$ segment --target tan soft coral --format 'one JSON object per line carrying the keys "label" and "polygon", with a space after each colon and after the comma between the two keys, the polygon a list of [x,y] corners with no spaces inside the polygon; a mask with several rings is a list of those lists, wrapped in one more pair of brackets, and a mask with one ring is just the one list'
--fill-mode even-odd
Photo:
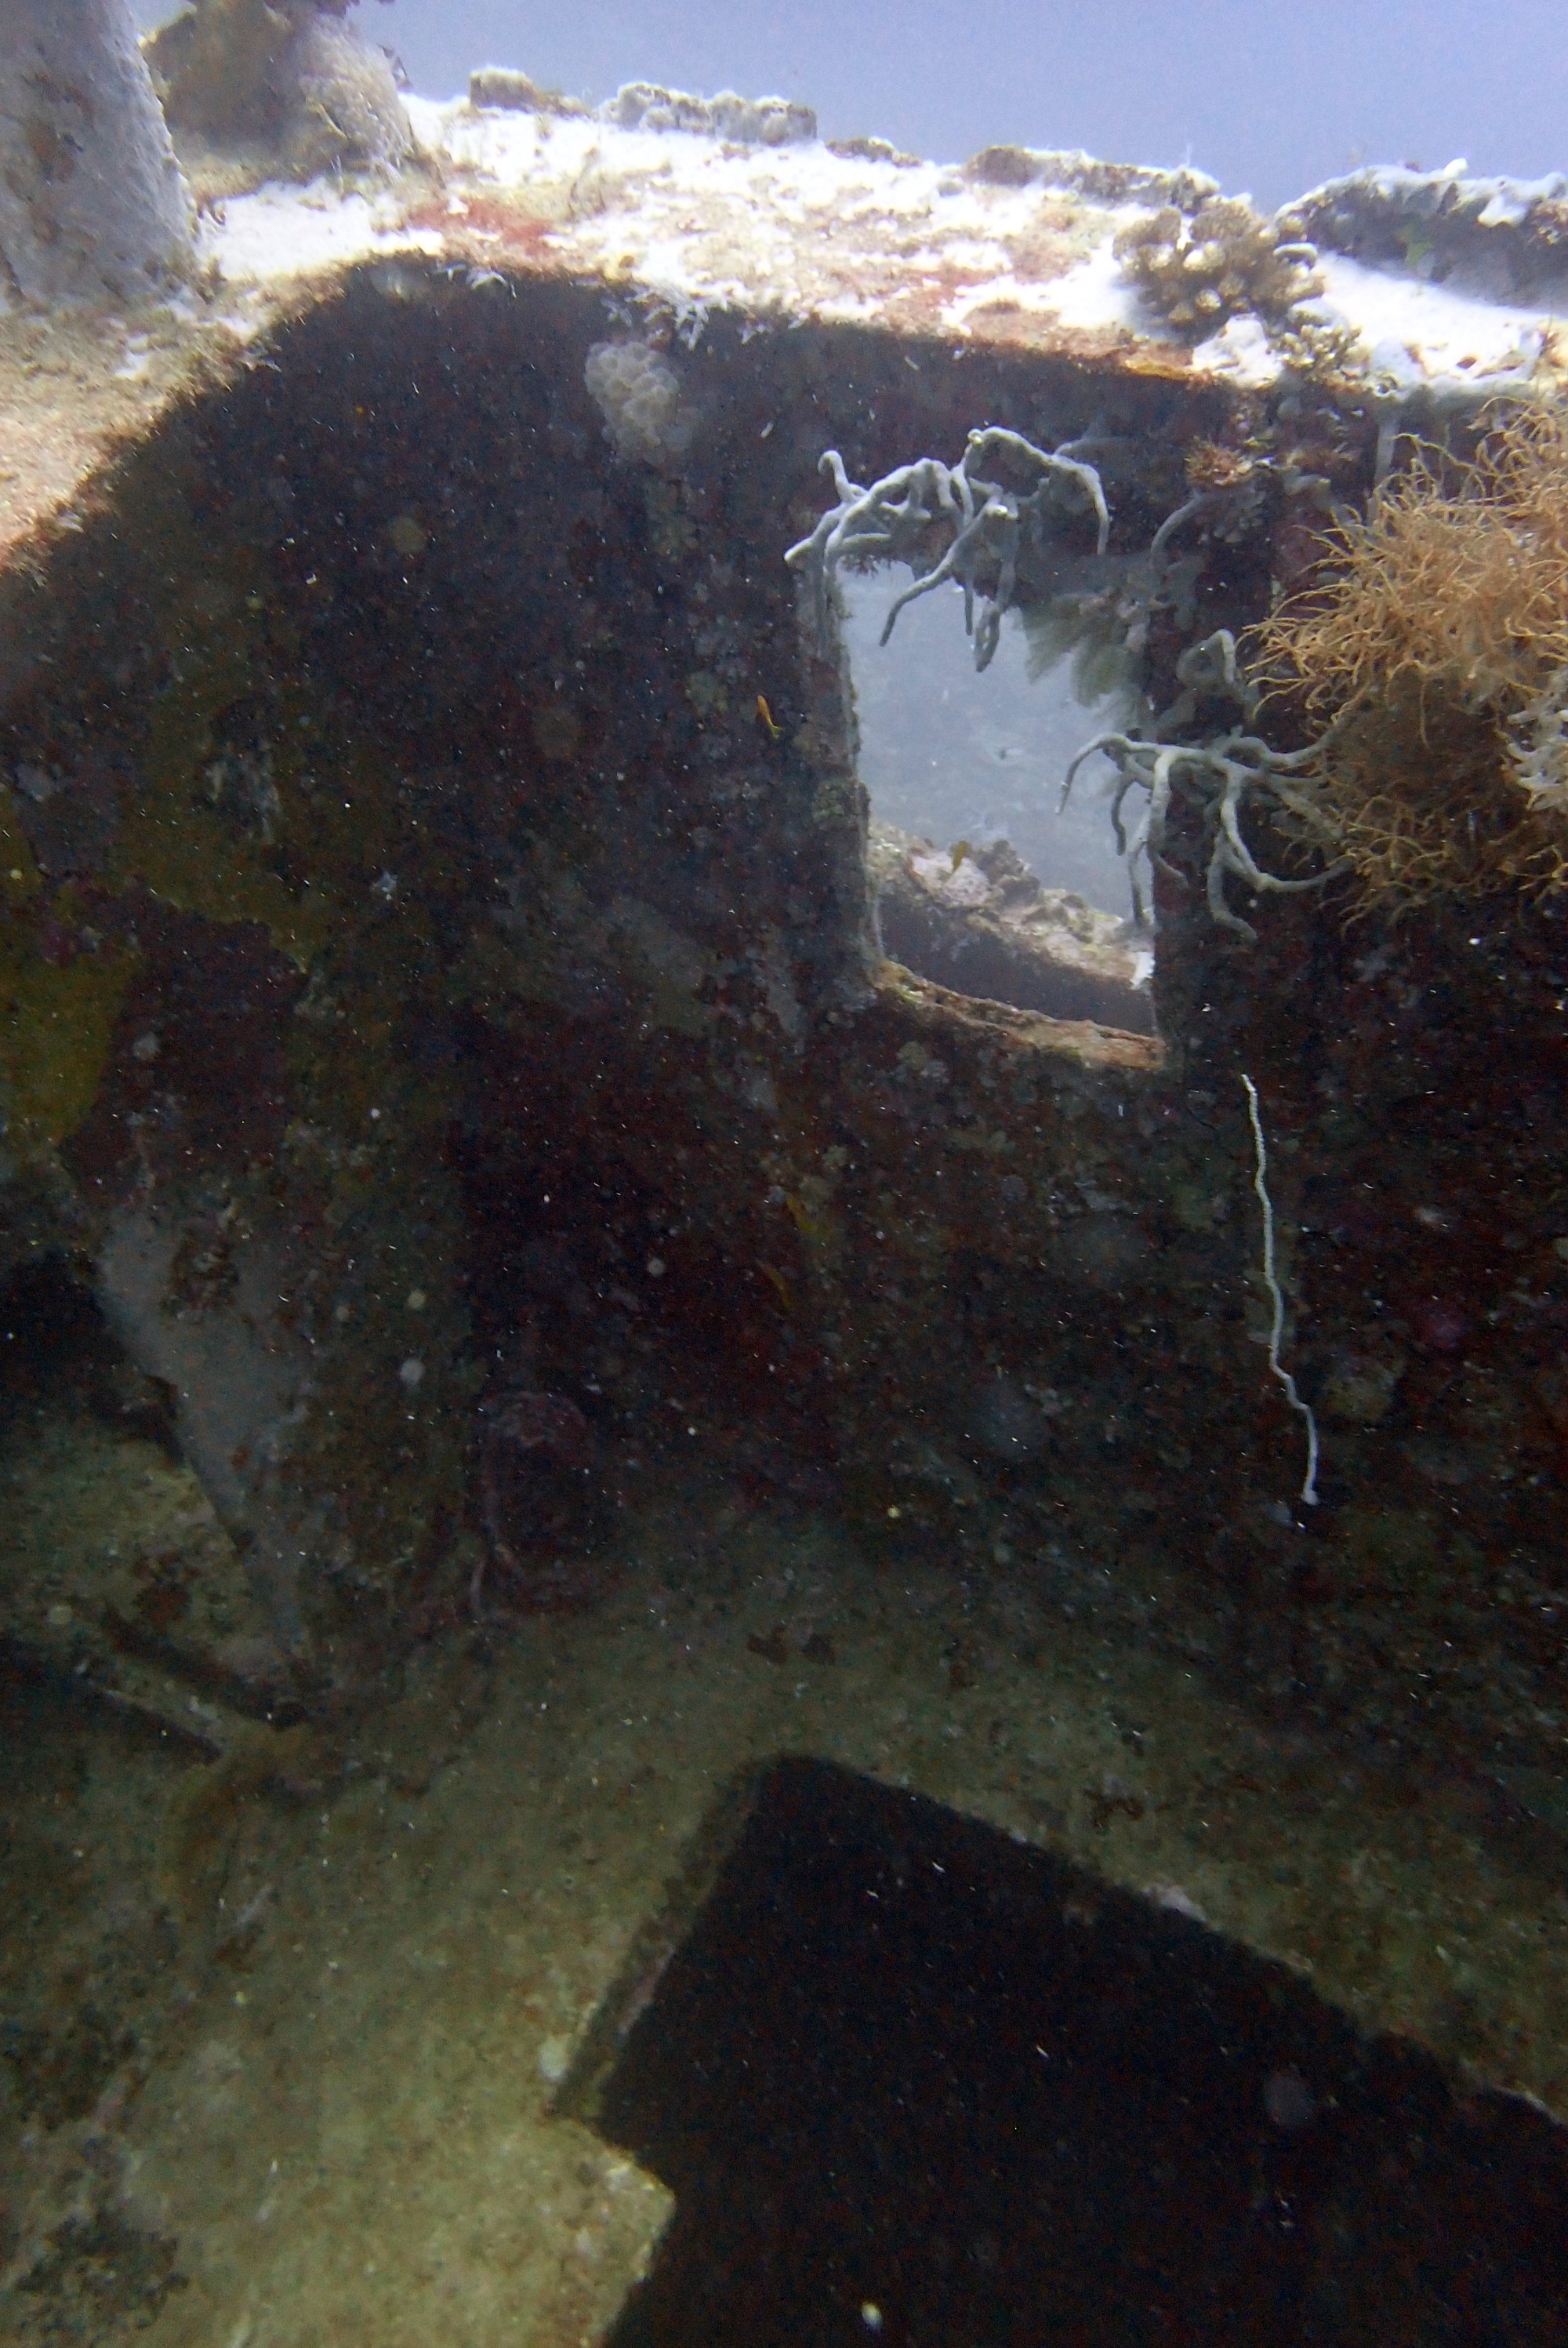
{"label": "tan soft coral", "polygon": [[1276,318],[1319,287],[1310,272],[1310,248],[1283,241],[1280,227],[1261,216],[1244,200],[1214,197],[1204,201],[1191,217],[1171,204],[1120,232],[1112,251],[1148,309],[1184,334],[1200,336],[1216,332],[1231,317],[1247,310],[1266,318]]}
{"label": "tan soft coral", "polygon": [[1332,718],[1316,777],[1365,903],[1398,908],[1439,897],[1471,898],[1508,884],[1539,895],[1568,887],[1568,779],[1562,705],[1568,685],[1568,422],[1560,411],[1538,408],[1499,421],[1471,462],[1425,451],[1377,500],[1367,519],[1339,530],[1323,581],[1279,608],[1253,635],[1252,660],[1275,690],[1314,716]]}

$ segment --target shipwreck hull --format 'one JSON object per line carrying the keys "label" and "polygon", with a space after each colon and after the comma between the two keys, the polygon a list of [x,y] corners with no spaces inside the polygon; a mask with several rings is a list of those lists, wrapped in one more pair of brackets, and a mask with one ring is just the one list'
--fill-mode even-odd
{"label": "shipwreck hull", "polygon": [[[451,108],[409,99],[335,16],[307,26],[310,73],[259,10],[265,120],[208,10],[150,55],[200,213],[185,292],[144,312],[0,314],[0,1694],[15,1734],[0,2135],[20,2182],[0,2289],[196,2338],[643,2338],[728,2274],[768,2327],[786,2265],[840,2331],[891,2322],[916,2171],[937,2180],[920,2249],[955,2304],[1034,2324],[1041,2289],[1013,2253],[1081,2240],[1040,2219],[1080,2106],[1085,2337],[1126,2315],[1132,2250],[1226,2339],[1302,2321],[1399,2329],[1463,2302],[1552,2333],[1563,2160],[1563,1491],[1568,1477],[1568,941],[1549,886],[1378,903],[1266,788],[1313,728],[1311,705],[1256,704],[1222,648],[1286,603],[1428,431],[1462,460],[1500,391],[1548,416],[1561,386],[1560,190],[1362,173],[1270,224],[1200,179],[1003,147],[948,171],[865,139],[822,146],[805,108],[633,88],[596,114],[495,68]],[[917,464],[952,498],[969,435],[990,427],[996,473],[1040,525],[1009,585],[1025,627],[1115,713],[1129,824],[1155,778],[1152,722],[1188,756],[1145,869],[1153,932],[1051,889],[1002,841],[919,840],[868,808],[845,617],[817,529],[835,495]],[[883,2265],[815,2279],[833,2143],[840,2117],[892,2196]],[[1245,724],[1255,762],[1225,862],[1212,751]],[[847,554],[936,563],[958,530],[952,505]],[[960,2032],[916,2095],[893,2023],[928,2050],[927,2011]],[[333,58],[364,101],[354,150],[318,85]],[[996,2160],[971,2161],[972,2114],[1019,2096]],[[1001,561],[962,571],[983,633]]]}
{"label": "shipwreck hull", "polygon": [[[1032,1557],[1065,1603],[1136,1623],[1293,1703],[1398,1735],[1539,1762],[1556,1743],[1549,1541],[1561,1464],[1560,1352],[1568,1287],[1553,1219],[1564,1098],[1553,923],[1482,907],[1385,930],[1324,898],[1264,906],[1255,946],[1214,930],[1196,892],[1164,882],[1154,984],[1161,1038],[1061,1023],[944,993],[879,960],[847,673],[778,558],[820,511],[815,452],[837,445],[858,479],[995,420],[1048,447],[1116,424],[1112,552],[1146,543],[1192,445],[1226,428],[1223,394],[1009,350],[987,354],[841,326],[753,335],[721,314],[668,360],[691,430],[666,454],[622,453],[583,384],[587,355],[608,339],[600,294],[523,277],[481,284],[403,259],[363,264],[269,339],[266,362],[190,396],[93,483],[75,518],[12,558],[5,710],[12,1264],[56,1251],[94,1288],[120,1344],[173,1394],[179,1440],[243,1553],[251,1603],[306,1686],[398,1643],[470,1501],[480,1396],[507,1376],[589,1398],[607,1489],[620,1450],[656,1439],[660,1392],[733,1416],[831,1478],[877,1545]],[[1326,1423],[1321,1509],[1299,1508],[1301,1437],[1260,1353],[1259,1247],[1242,1070],[1263,1099],[1298,1372]],[[1197,589],[1215,623],[1245,624],[1267,592],[1267,540],[1209,559]],[[1489,1664],[1453,1632],[1485,1615]]]}

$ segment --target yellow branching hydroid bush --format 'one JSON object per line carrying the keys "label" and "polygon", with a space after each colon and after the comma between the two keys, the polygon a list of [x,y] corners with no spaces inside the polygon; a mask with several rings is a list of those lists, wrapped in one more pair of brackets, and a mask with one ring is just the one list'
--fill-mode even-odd
{"label": "yellow branching hydroid bush", "polygon": [[1399,910],[1433,900],[1474,898],[1508,885],[1534,897],[1568,890],[1568,417],[1555,409],[1532,408],[1498,420],[1473,458],[1460,465],[1440,451],[1423,451],[1359,520],[1337,530],[1321,578],[1255,629],[1248,648],[1255,677],[1327,727],[1309,780],[1337,831],[1363,909]]}

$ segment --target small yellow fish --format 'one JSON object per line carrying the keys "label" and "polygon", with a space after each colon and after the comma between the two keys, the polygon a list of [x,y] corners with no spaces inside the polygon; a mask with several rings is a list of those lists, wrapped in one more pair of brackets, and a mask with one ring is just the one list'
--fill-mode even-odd
{"label": "small yellow fish", "polygon": [[774,1287],[778,1295],[784,1313],[792,1313],[794,1308],[794,1293],[793,1286],[784,1274],[768,1263],[760,1262],[758,1268]]}
{"label": "small yellow fish", "polygon": [[814,1258],[835,1248],[838,1237],[837,1220],[826,1205],[819,1210],[796,1194],[786,1194],[784,1201],[786,1210],[808,1252]]}
{"label": "small yellow fish", "polygon": [[772,740],[776,741],[782,737],[783,728],[775,723],[765,697],[760,692],[756,697],[756,713],[759,720],[766,729]]}
{"label": "small yellow fish", "polygon": [[950,851],[951,858],[949,877],[956,873],[965,858],[973,854],[971,844],[966,839],[958,842],[953,845]]}
{"label": "small yellow fish", "polygon": [[800,1234],[810,1244],[821,1237],[822,1224],[804,1201],[796,1194],[787,1193],[784,1199],[785,1208]]}

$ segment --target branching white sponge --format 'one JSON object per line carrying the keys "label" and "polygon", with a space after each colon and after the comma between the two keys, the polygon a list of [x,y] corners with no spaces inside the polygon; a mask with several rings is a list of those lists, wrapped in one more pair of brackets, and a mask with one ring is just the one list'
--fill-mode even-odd
{"label": "branching white sponge", "polygon": [[1280,1357],[1286,1307],[1276,1274],[1274,1211],[1267,1186],[1267,1154],[1256,1089],[1251,1076],[1244,1073],[1239,1077],[1246,1094],[1255,1149],[1255,1190],[1260,1204],[1263,1224],[1263,1281],[1272,1306],[1267,1344],[1269,1369],[1285,1391],[1290,1407],[1305,1421],[1307,1441],[1307,1461],[1300,1498],[1304,1504],[1316,1506],[1318,1499],[1316,1482],[1319,1453],[1318,1431],[1314,1412],[1299,1395],[1292,1374],[1283,1367]]}

